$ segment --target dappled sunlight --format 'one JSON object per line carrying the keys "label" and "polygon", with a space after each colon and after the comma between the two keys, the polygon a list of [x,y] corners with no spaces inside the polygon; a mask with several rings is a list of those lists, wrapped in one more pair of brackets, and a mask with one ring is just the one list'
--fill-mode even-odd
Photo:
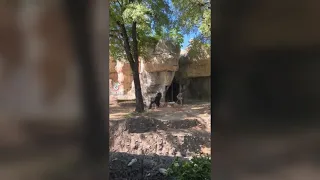
{"label": "dappled sunlight", "polygon": [[190,109],[194,110],[199,110],[204,108],[202,107],[194,107]]}
{"label": "dappled sunlight", "polygon": [[129,153],[143,155],[155,153],[159,155],[189,157],[199,152],[208,153],[211,151],[211,142],[210,131],[211,119],[210,114],[202,112],[206,110],[210,111],[210,103],[197,103],[197,105],[187,104],[183,106],[173,107],[162,107],[148,110],[144,113],[135,113],[129,110],[134,109],[134,104],[123,106],[120,105],[115,108],[110,108],[110,133],[113,134],[110,140],[110,152],[127,152]]}
{"label": "dappled sunlight", "polygon": [[109,117],[111,120],[120,119],[121,119],[125,116],[131,114],[129,112],[125,113],[121,112],[117,113],[114,113],[109,115]]}

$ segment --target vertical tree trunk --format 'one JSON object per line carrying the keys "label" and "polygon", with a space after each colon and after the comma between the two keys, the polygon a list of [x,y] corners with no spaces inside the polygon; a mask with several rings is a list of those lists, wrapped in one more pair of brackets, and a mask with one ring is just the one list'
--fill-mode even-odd
{"label": "vertical tree trunk", "polygon": [[133,72],[135,87],[136,105],[136,112],[143,112],[144,110],[143,96],[142,95],[141,87],[139,75],[139,61],[138,46],[137,35],[136,26],[136,22],[133,22],[132,26],[132,30],[133,48],[133,57],[134,61],[133,66],[135,66],[131,69],[135,70]]}
{"label": "vertical tree trunk", "polygon": [[139,75],[139,61],[138,48],[137,35],[136,28],[136,24],[134,21],[132,28],[132,33],[133,45],[132,50],[133,48],[133,53],[131,53],[131,49],[130,45],[129,40],[125,26],[119,22],[117,22],[117,23],[121,30],[124,43],[124,47],[127,58],[130,64],[131,69],[133,73],[133,76],[135,88],[136,103],[136,107],[135,111],[138,112],[143,112],[144,110],[143,96],[142,95],[140,80]]}
{"label": "vertical tree trunk", "polygon": [[143,112],[144,110],[143,96],[142,95],[141,87],[139,75],[139,63],[138,61],[133,64],[134,66],[134,71],[132,68],[133,72],[133,76],[135,87],[136,104],[136,108],[135,111],[138,112]]}

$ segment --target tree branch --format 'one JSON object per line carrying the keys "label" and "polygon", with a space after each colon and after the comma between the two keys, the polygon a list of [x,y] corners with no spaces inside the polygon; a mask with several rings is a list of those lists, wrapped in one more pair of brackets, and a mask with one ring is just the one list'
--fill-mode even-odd
{"label": "tree branch", "polygon": [[120,8],[122,12],[123,7],[123,3],[122,5],[119,0],[116,0],[118,3],[120,7]]}
{"label": "tree branch", "polygon": [[198,2],[189,2],[192,3],[190,4],[195,3],[195,5],[197,5],[201,8],[206,7],[204,6],[208,6],[208,9],[211,9],[211,2],[210,1],[204,2],[196,1]]}
{"label": "tree branch", "polygon": [[122,32],[118,29],[111,29],[108,31],[115,33],[120,33]]}
{"label": "tree branch", "polygon": [[109,37],[115,38],[119,38],[119,36],[114,34],[109,34]]}
{"label": "tree branch", "polygon": [[127,56],[128,62],[129,60],[130,65],[133,65],[134,64],[134,60],[132,55],[129,41],[129,37],[128,37],[126,29],[124,25],[125,24],[123,24],[118,21],[116,22],[119,27],[120,27],[121,31],[121,36],[122,34],[124,48]]}

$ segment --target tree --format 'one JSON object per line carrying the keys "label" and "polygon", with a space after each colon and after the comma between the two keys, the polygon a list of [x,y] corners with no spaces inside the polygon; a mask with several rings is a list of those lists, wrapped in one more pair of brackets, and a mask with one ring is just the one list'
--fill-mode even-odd
{"label": "tree", "polygon": [[201,48],[206,47],[206,51],[210,49],[211,35],[211,0],[172,0],[172,3],[175,9],[175,13],[177,14],[177,21],[178,27],[184,27],[181,29],[184,34],[196,33],[200,32],[193,40],[190,45],[190,50],[195,53],[199,53]]}
{"label": "tree", "polygon": [[148,59],[147,48],[155,45],[159,39],[168,38],[172,39],[177,43],[182,43],[183,39],[182,35],[179,34],[180,29],[175,26],[174,20],[171,16],[174,12],[171,10],[170,3],[166,0],[110,0],[110,53],[113,58],[118,61],[125,60],[129,62],[133,74],[133,78],[135,87],[136,105],[135,112],[144,112],[144,106],[139,75],[139,58]]}

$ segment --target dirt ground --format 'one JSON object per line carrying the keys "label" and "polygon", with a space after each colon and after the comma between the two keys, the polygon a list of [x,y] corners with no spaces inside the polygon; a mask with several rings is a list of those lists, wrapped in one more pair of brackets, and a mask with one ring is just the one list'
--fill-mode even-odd
{"label": "dirt ground", "polygon": [[[110,106],[110,144],[109,148],[111,153],[110,156],[110,179],[169,179],[158,172],[160,168],[167,168],[175,157],[180,157],[187,159],[191,157],[195,154],[202,153],[211,154],[211,141],[210,137],[211,131],[211,120],[210,103],[199,102],[180,106],[169,107],[169,106],[148,110],[144,113],[139,115],[133,113],[134,109],[134,102],[113,103]],[[135,158],[138,160],[130,167],[127,166],[130,161]]]}

